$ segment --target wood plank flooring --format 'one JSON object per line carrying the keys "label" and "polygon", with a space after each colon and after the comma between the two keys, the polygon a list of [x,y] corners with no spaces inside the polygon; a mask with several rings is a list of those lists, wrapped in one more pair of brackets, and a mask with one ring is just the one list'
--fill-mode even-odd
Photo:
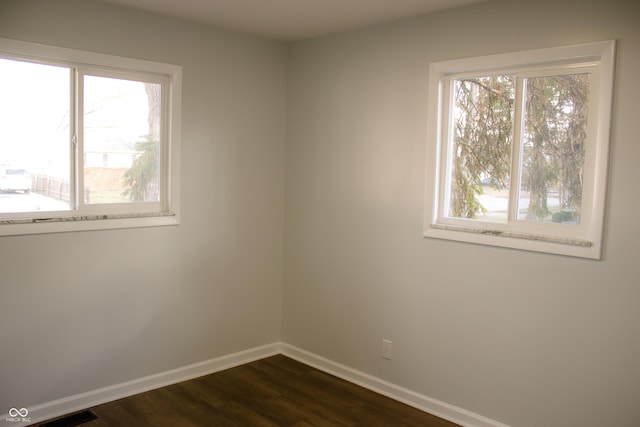
{"label": "wood plank flooring", "polygon": [[99,418],[81,425],[88,427],[122,426],[221,427],[334,427],[338,426],[397,427],[407,426],[420,427],[452,427],[456,425],[320,371],[281,355],[277,355],[241,366],[94,407],[89,409]]}

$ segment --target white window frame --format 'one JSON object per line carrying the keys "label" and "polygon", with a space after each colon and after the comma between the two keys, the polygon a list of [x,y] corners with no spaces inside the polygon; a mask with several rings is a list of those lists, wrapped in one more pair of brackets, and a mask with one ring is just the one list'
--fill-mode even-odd
{"label": "white window frame", "polygon": [[[430,63],[429,69],[428,134],[424,237],[436,238],[595,259],[601,259],[605,205],[614,73],[615,41],[598,42]],[[450,178],[449,163],[452,143],[450,135],[452,111],[450,99],[452,80],[467,75],[480,76],[500,74],[515,74],[519,80],[533,76],[585,72],[590,72],[590,88],[587,137],[584,169],[585,175],[580,225],[541,223],[517,220],[514,205],[517,189],[518,170],[512,170],[509,219],[505,225],[446,216],[446,187]],[[512,168],[519,163],[520,148],[518,118],[514,117],[515,121],[512,149]],[[522,103],[522,93],[516,95],[516,103]]]}
{"label": "white window frame", "polygon": [[78,107],[72,114],[73,137],[72,160],[72,201],[70,210],[46,212],[6,213],[0,214],[0,236],[77,231],[174,225],[179,224],[179,181],[182,66],[65,48],[0,38],[0,57],[10,59],[67,67],[71,69],[72,79],[75,83],[84,75],[115,77],[161,84],[161,139],[159,173],[160,202],[140,202],[109,204],[85,204],[82,196],[82,157],[83,153],[82,102],[78,97],[82,87],[72,86],[70,97]]}

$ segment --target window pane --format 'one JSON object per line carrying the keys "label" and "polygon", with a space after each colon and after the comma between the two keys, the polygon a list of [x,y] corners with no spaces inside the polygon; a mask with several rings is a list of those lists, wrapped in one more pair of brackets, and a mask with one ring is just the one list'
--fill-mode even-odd
{"label": "window pane", "polygon": [[0,213],[68,210],[70,206],[70,70],[66,68],[5,59],[0,60]]}
{"label": "window pane", "polygon": [[451,182],[448,190],[449,210],[446,216],[491,221],[506,222],[508,217],[509,180],[513,131],[514,101],[514,77],[505,75],[456,79],[453,83],[453,150],[451,158]]}
{"label": "window pane", "polygon": [[525,79],[526,101],[524,116],[524,130],[522,152],[522,174],[518,207],[518,219],[536,221],[579,224],[583,185],[583,171],[586,140],[589,74],[571,74],[565,75],[538,77]]}
{"label": "window pane", "polygon": [[85,203],[97,204],[102,203],[151,202],[159,200],[159,180],[158,176],[160,121],[160,84],[92,76],[84,76],[84,179]]}

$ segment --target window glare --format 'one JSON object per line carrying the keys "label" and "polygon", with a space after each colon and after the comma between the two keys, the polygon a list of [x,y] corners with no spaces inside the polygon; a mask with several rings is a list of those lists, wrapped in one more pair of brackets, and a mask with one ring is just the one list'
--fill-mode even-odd
{"label": "window glare", "polygon": [[66,210],[70,209],[70,81],[70,72],[68,68],[4,59],[0,59],[0,144],[0,212],[6,213],[17,212]]}

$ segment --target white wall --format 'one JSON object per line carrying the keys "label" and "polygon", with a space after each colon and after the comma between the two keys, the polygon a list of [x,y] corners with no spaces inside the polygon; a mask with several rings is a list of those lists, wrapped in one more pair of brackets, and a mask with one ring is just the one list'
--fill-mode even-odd
{"label": "white wall", "polygon": [[[291,45],[290,56],[285,45],[86,0],[1,0],[0,36],[183,65],[182,224],[177,227],[0,238],[0,412],[16,405],[29,406],[280,340],[291,344],[416,391],[514,426],[637,426],[640,421],[640,285],[637,165],[640,154],[636,126],[640,85],[640,12],[634,1],[503,0]],[[428,63],[432,61],[616,38],[620,40],[604,260],[594,261],[424,239],[422,233]],[[382,337],[393,340],[393,361],[380,359]],[[286,203],[282,191],[286,171]]]}
{"label": "white wall", "polygon": [[182,225],[173,227],[0,238],[0,414],[17,405],[27,407],[280,340],[281,312],[285,121],[287,45],[85,0],[1,0],[0,5],[0,37],[4,37],[183,65],[182,188]]}
{"label": "white wall", "polygon": [[[285,226],[284,316],[283,341],[418,392],[517,427],[588,426],[640,426],[640,294],[638,166],[638,103],[640,99],[640,7],[636,1],[502,0],[294,44],[291,51],[289,75]],[[432,61],[588,42],[618,38],[619,45],[609,193],[603,261],[595,261],[422,238],[428,65]],[[380,358],[382,337],[393,341],[393,361]]]}

